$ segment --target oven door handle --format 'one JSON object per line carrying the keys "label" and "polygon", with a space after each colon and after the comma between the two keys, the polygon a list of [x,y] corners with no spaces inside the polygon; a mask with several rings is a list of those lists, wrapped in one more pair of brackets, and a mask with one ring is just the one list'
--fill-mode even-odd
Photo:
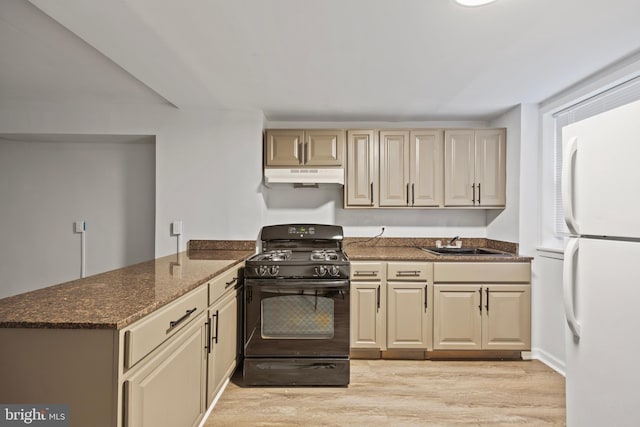
{"label": "oven door handle", "polygon": [[259,280],[245,279],[245,286],[255,286],[265,290],[273,289],[284,290],[288,289],[295,290],[318,289],[341,288],[349,288],[349,280],[297,280],[293,279],[281,280],[272,280],[268,279],[264,280]]}

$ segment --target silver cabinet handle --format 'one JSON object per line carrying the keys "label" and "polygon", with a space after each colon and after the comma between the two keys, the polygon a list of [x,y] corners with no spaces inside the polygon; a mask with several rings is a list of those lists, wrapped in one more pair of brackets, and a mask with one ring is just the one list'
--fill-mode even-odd
{"label": "silver cabinet handle", "polygon": [[482,204],[481,203],[481,184],[479,183],[477,184],[478,192],[478,205]]}
{"label": "silver cabinet handle", "polygon": [[396,277],[416,277],[420,275],[420,271],[414,270],[416,271],[400,271],[396,272]]}
{"label": "silver cabinet handle", "polygon": [[472,185],[472,192],[473,190],[472,198],[472,202],[475,206],[475,189],[476,187],[474,182]]}
{"label": "silver cabinet handle", "polygon": [[377,276],[378,272],[376,271],[356,271],[354,274],[354,276],[361,276],[359,277],[366,276]]}

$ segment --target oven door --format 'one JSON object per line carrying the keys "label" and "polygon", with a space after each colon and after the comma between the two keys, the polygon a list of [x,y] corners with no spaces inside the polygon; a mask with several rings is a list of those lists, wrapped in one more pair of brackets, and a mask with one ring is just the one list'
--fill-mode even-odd
{"label": "oven door", "polygon": [[245,357],[335,357],[349,357],[349,306],[349,280],[274,279],[246,279],[245,284]]}

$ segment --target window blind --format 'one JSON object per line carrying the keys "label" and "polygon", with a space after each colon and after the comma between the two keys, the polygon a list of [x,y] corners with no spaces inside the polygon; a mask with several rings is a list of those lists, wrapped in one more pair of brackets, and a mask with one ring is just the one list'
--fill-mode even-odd
{"label": "window blind", "polygon": [[555,131],[554,138],[555,163],[554,168],[555,177],[554,181],[555,191],[555,215],[554,219],[556,235],[560,236],[568,234],[568,230],[564,221],[564,216],[561,189],[561,175],[563,158],[562,147],[562,131],[563,127],[629,103],[640,100],[640,75],[591,97],[553,114]]}

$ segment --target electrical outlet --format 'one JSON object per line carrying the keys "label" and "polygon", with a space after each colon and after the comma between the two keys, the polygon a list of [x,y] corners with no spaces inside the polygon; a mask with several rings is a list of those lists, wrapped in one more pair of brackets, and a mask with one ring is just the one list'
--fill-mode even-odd
{"label": "electrical outlet", "polygon": [[183,226],[182,221],[175,221],[171,223],[171,231],[172,235],[176,236],[181,235],[183,231],[182,232]]}
{"label": "electrical outlet", "polygon": [[86,230],[86,222],[84,221],[75,221],[74,224],[74,232],[77,233],[84,233]]}

